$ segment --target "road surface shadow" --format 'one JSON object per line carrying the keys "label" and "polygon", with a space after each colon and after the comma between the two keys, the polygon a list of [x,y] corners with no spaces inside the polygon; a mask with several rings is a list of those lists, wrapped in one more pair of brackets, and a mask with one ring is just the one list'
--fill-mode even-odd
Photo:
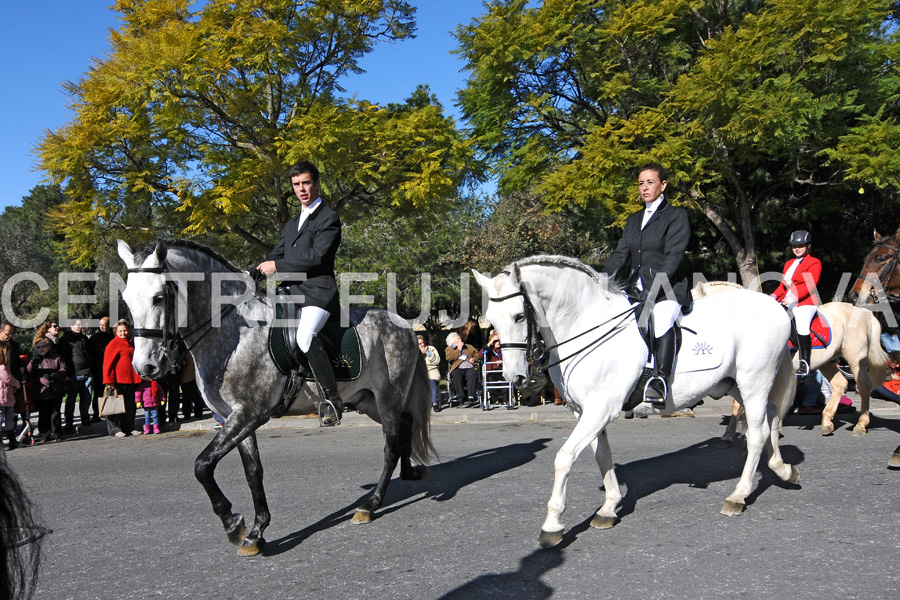
{"label": "road surface shadow", "polygon": [[[552,438],[541,438],[530,442],[518,443],[479,451],[445,462],[430,466],[431,474],[427,479],[415,482],[404,481],[395,476],[388,487],[383,507],[377,511],[376,518],[389,514],[410,504],[424,500],[446,501],[454,498],[459,491],[467,486],[521,466],[533,461],[538,453],[546,448]],[[313,535],[326,530],[350,519],[355,511],[369,499],[368,493],[352,503],[336,510],[319,521],[276,540],[268,541],[263,553],[266,556],[274,556],[291,550]],[[362,486],[366,490],[374,489],[376,483],[369,483]]]}

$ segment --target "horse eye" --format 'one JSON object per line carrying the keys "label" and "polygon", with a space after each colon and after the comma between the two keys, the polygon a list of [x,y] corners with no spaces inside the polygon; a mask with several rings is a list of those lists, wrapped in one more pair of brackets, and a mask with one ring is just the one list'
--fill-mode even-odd
{"label": "horse eye", "polygon": [[890,258],[889,255],[884,254],[886,255],[881,255],[876,258],[876,262],[883,263],[885,262]]}
{"label": "horse eye", "polygon": [[154,304],[159,304],[163,303],[164,299],[164,295],[161,293],[154,295],[152,300]]}
{"label": "horse eye", "polygon": [[513,319],[515,323],[521,323],[521,322],[525,321],[525,317],[524,313],[518,313],[520,314],[515,315]]}

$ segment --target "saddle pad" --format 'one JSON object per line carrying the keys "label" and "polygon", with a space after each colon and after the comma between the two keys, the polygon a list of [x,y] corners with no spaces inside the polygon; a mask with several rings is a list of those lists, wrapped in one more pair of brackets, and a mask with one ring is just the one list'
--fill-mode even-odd
{"label": "saddle pad", "polygon": [[[830,325],[825,316],[817,312],[810,325],[812,348],[817,349],[826,348],[830,345],[832,337],[832,333]],[[789,341],[790,348],[793,350],[794,348],[793,344]]]}
{"label": "saddle pad", "polygon": [[[329,321],[318,334],[330,359],[336,380],[341,381],[350,381],[359,378],[361,369],[361,349],[357,332],[355,326],[341,327],[338,321]],[[299,369],[302,377],[307,380],[312,380],[313,376],[305,356],[301,356],[299,364],[293,359],[291,351],[287,344],[284,328],[272,326],[269,330],[268,341],[269,354],[278,369],[284,374],[288,374],[295,369]],[[276,321],[283,319],[283,308],[281,303],[276,303]]]}
{"label": "saddle pad", "polygon": [[718,368],[723,363],[723,355],[714,339],[709,339],[703,332],[697,333],[682,328],[682,343],[677,356],[675,368],[675,373],[684,373]]}

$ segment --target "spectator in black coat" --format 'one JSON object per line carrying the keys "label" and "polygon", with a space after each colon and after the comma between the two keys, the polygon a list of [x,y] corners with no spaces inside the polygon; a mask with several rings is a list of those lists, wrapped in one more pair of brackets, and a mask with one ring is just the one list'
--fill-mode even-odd
{"label": "spectator in black coat", "polygon": [[[65,403],[65,424],[64,433],[70,434],[74,432],[74,411],[77,399],[82,427],[88,427],[92,422],[89,412],[93,397],[93,376],[92,369],[94,362],[94,355],[87,336],[83,334],[82,320],[76,319],[71,322],[70,329],[62,337],[60,341],[60,353],[66,363],[67,370],[70,380],[69,389]],[[98,416],[95,411],[94,416]]]}

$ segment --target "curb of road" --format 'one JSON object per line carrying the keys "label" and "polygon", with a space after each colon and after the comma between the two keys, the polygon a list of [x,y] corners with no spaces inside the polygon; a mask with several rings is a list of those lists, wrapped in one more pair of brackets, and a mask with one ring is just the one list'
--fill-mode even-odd
{"label": "curb of road", "polygon": [[[574,425],[574,414],[565,406],[547,404],[534,407],[519,407],[510,411],[501,405],[485,412],[479,408],[446,408],[438,413],[431,413],[431,426],[449,425],[510,424],[514,423],[571,421]],[[728,418],[731,413],[731,400],[727,398],[716,400],[707,397],[702,404],[694,408],[693,414],[673,415],[662,416],[656,415],[648,417],[652,419],[669,417]],[[286,416],[266,422],[260,429],[309,428],[319,428],[318,420],[313,414],[308,415]],[[356,412],[347,412],[343,417],[341,427],[379,427],[380,425],[366,416]],[[211,430],[215,427],[215,420],[211,417],[179,424],[177,430],[182,431]],[[900,408],[897,404],[877,399],[870,399],[870,409],[877,413],[899,413]],[[858,394],[850,392],[849,396],[858,410],[860,402]],[[813,415],[802,418],[809,418],[818,422],[820,415]]]}

